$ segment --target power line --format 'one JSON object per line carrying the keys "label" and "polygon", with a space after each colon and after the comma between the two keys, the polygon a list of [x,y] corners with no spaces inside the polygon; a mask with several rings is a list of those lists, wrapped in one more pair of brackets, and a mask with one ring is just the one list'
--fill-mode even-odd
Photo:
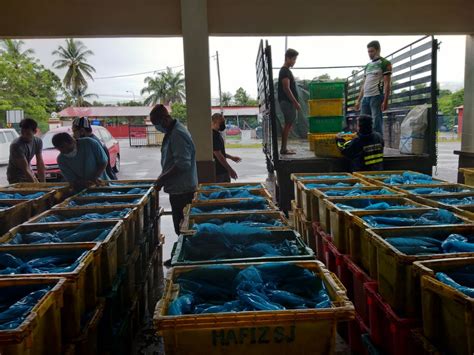
{"label": "power line", "polygon": [[95,77],[94,80],[100,80],[111,79],[127,77],[137,76],[155,73],[166,71],[168,68],[173,69],[184,67],[184,65],[178,65],[180,66],[168,67],[163,69],[159,69],[151,71],[137,73],[125,74],[111,76],[101,77]]}

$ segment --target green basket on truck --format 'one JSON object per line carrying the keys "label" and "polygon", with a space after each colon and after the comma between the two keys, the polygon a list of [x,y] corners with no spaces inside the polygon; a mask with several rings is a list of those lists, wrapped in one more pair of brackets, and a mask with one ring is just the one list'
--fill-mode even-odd
{"label": "green basket on truck", "polygon": [[345,97],[345,87],[346,83],[343,81],[313,81],[309,83],[309,89],[310,99],[340,99]]}

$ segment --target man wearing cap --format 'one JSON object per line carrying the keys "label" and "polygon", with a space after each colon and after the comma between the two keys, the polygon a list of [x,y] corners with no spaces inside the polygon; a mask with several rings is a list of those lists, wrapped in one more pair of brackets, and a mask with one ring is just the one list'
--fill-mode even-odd
{"label": "man wearing cap", "polygon": [[73,121],[72,128],[74,136],[76,139],[88,137],[93,139],[97,141],[102,147],[107,157],[108,161],[106,172],[107,175],[110,180],[117,180],[117,177],[113,169],[110,164],[110,155],[108,149],[104,143],[95,135],[94,135],[90,121],[87,117],[80,117],[82,118],[77,118]]}
{"label": "man wearing cap", "polygon": [[159,104],[154,107],[150,113],[150,118],[156,129],[165,134],[161,149],[161,160],[162,172],[156,181],[155,186],[158,190],[164,187],[164,191],[169,194],[175,232],[179,235],[181,222],[184,216],[183,209],[192,201],[198,182],[194,143],[188,130],[179,122],[171,117],[164,105]]}

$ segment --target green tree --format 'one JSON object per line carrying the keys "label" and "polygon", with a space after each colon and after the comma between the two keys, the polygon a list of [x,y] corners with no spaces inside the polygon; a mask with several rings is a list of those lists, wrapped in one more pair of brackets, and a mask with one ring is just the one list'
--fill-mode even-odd
{"label": "green tree", "polygon": [[139,101],[131,100],[130,101],[124,102],[120,102],[116,105],[119,106],[142,106],[144,105],[143,102]]}
{"label": "green tree", "polygon": [[87,86],[80,88],[70,93],[73,99],[74,106],[79,107],[88,107],[92,106],[92,104],[89,100],[93,98],[98,98],[98,95],[97,95],[93,93],[88,93],[87,90]]}
{"label": "green tree", "polygon": [[167,105],[174,103],[180,103],[184,102],[185,96],[185,82],[183,73],[180,71],[175,73],[168,67],[165,72],[160,72],[154,77],[147,77],[143,80],[147,86],[140,91],[142,95],[148,94],[148,97],[143,101],[147,105],[153,105],[160,103]]}
{"label": "green tree", "polygon": [[59,78],[51,71],[27,56],[18,56],[13,53],[3,52],[0,56],[0,111],[19,109],[24,110],[25,116],[37,120],[40,124],[40,128],[44,130],[47,126],[47,121],[51,113],[59,110],[57,98],[62,89],[61,82]]}
{"label": "green tree", "polygon": [[72,39],[66,39],[66,46],[59,46],[58,49],[52,52],[52,54],[59,58],[53,62],[53,67],[56,69],[67,69],[66,73],[63,79],[64,87],[70,92],[72,96],[79,95],[78,97],[75,97],[75,101],[81,101],[80,95],[85,93],[88,86],[87,78],[93,80],[93,73],[95,73],[95,69],[92,65],[88,64],[88,58],[95,53],[90,50],[80,41],[70,38]]}
{"label": "green tree", "polygon": [[233,98],[232,94],[229,92],[223,92],[222,95],[222,105],[225,106],[230,106]]}
{"label": "green tree", "polygon": [[23,50],[25,42],[21,40],[4,39],[0,41],[0,53],[7,53],[13,58],[19,59],[20,57],[31,58],[34,54],[34,49],[27,49]]}
{"label": "green tree", "polygon": [[250,98],[247,92],[241,87],[236,91],[236,92],[234,96],[234,100],[237,106],[242,106],[248,105]]}
{"label": "green tree", "polygon": [[176,102],[178,103],[173,103],[171,106],[171,116],[181,122],[185,124],[187,121],[187,109],[185,104]]}
{"label": "green tree", "polygon": [[448,117],[448,121],[447,123],[450,129],[454,124],[456,113],[456,107],[463,105],[464,99],[464,88],[455,92],[439,97],[438,102],[439,111],[441,111],[444,115]]}

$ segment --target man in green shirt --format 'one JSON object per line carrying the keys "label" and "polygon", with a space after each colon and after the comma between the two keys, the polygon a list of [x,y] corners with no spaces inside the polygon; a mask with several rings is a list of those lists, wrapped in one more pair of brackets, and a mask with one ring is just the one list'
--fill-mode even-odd
{"label": "man in green shirt", "polygon": [[381,49],[379,41],[372,41],[367,45],[369,57],[372,60],[365,67],[364,79],[361,85],[360,93],[355,106],[356,110],[361,110],[361,115],[370,115],[374,121],[374,130],[383,136],[383,116],[382,112],[387,110],[388,106],[388,101],[391,89],[391,83],[392,65],[388,60],[380,56]]}

